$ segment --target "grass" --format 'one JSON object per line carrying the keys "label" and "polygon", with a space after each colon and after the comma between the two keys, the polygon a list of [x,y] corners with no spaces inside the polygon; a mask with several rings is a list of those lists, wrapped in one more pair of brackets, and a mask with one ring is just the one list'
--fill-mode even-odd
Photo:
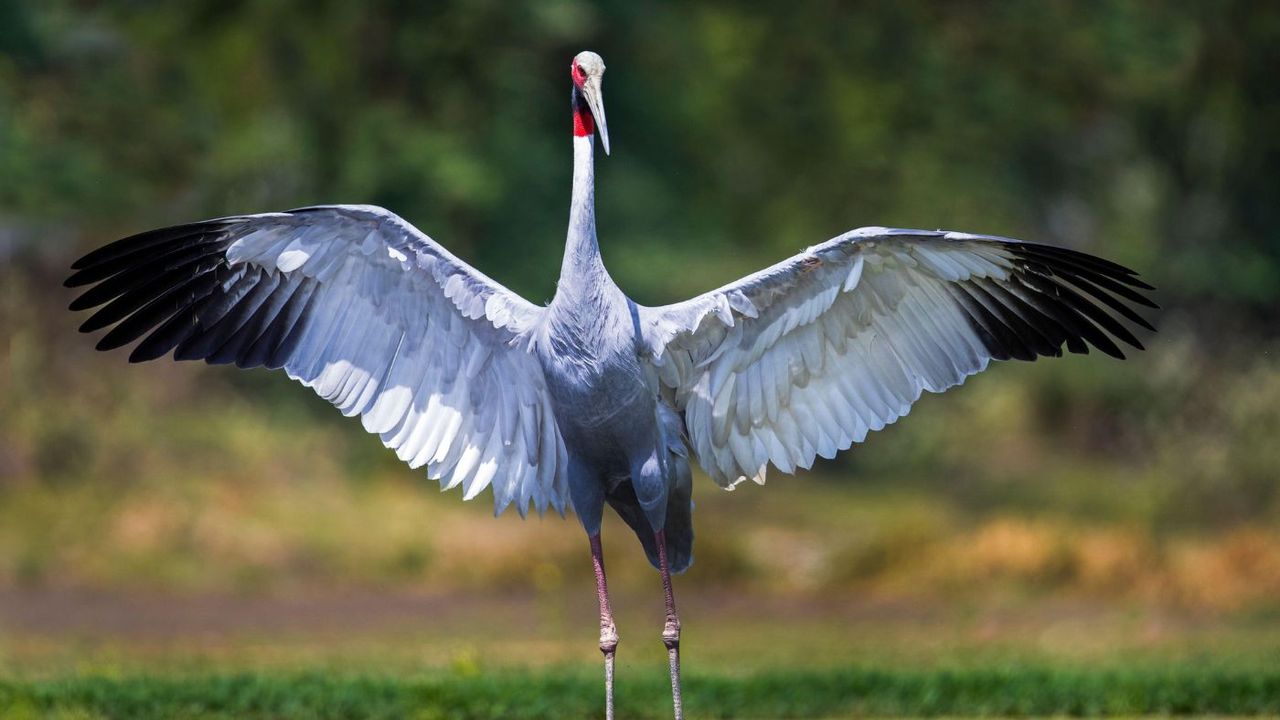
{"label": "grass", "polygon": [[[540,600],[462,596],[390,600],[393,612],[369,599],[345,598],[327,610],[312,597],[305,602],[220,599],[215,603],[129,596],[125,599],[144,624],[115,627],[103,596],[82,606],[99,620],[82,625],[33,627],[42,621],[34,612],[26,630],[15,624],[0,648],[0,718],[251,718],[584,718],[601,716],[600,669],[590,622],[591,605],[574,594],[557,598],[568,618],[538,617]],[[1268,617],[1230,619],[1067,605],[954,610],[918,604],[852,607],[849,599],[827,602],[686,595],[685,702],[691,718],[784,718],[874,716],[1227,716],[1280,714],[1280,669],[1275,664],[1280,628]],[[669,698],[653,603],[624,594],[620,619],[624,639],[618,674],[619,717],[669,718]],[[210,608],[239,622],[215,621]]]}
{"label": "grass", "polygon": [[[395,595],[384,592],[271,598],[226,596],[118,595],[56,591],[0,594],[0,720],[16,718],[599,718],[601,691],[592,597],[585,589],[546,595]],[[854,596],[801,597],[684,592],[686,697],[691,719],[728,717],[1222,715],[1280,714],[1280,625],[1268,614],[1232,617],[1070,602],[1015,601],[964,607],[918,601],[860,601]],[[657,639],[661,607],[653,594],[622,591],[617,598],[623,640],[618,679],[620,718],[668,717],[664,651]]]}
{"label": "grass", "polygon": [[[763,672],[746,676],[691,674],[686,677],[686,708],[691,718],[883,716],[946,716],[1255,715],[1280,713],[1280,670],[1206,670],[1189,666],[1177,669],[1094,672],[1033,667],[939,670],[920,672],[851,668],[821,671]],[[437,718],[575,718],[601,715],[600,678],[582,669],[570,668],[477,675],[437,675],[409,678],[307,674],[241,674],[195,677],[99,676],[0,684],[0,718],[52,717],[73,718]],[[619,715],[633,718],[668,717],[669,711],[664,677],[653,672],[620,679],[618,689]]]}

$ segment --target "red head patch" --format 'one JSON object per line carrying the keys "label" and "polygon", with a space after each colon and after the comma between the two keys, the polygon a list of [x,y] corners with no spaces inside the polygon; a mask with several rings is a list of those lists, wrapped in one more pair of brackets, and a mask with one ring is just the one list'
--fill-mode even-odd
{"label": "red head patch", "polygon": [[580,137],[591,136],[595,129],[594,119],[582,94],[584,84],[586,80],[586,72],[581,68],[575,58],[571,65],[571,78],[575,86],[573,114],[573,132],[575,136]]}

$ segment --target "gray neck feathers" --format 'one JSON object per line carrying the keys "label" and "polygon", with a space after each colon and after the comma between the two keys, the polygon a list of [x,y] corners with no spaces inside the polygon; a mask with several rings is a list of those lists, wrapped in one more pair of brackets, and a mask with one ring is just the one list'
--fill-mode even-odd
{"label": "gray neck feathers", "polygon": [[574,163],[571,206],[566,246],[556,293],[550,305],[552,323],[558,330],[558,342],[576,345],[574,350],[586,358],[593,356],[606,336],[616,316],[626,312],[626,299],[614,283],[603,264],[597,239],[594,206],[593,137],[573,137]]}
{"label": "gray neck feathers", "polygon": [[565,251],[554,304],[566,302],[577,305],[588,303],[596,304],[615,287],[603,264],[597,239],[594,206],[594,165],[593,154],[594,138],[588,137],[573,137],[574,161],[570,215]]}
{"label": "gray neck feathers", "polygon": [[593,154],[594,138],[588,137],[573,137],[574,158],[571,205],[567,239],[560,280],[561,289],[565,284],[580,280],[589,282],[598,280],[598,275],[604,270],[596,234],[594,203],[594,161]]}

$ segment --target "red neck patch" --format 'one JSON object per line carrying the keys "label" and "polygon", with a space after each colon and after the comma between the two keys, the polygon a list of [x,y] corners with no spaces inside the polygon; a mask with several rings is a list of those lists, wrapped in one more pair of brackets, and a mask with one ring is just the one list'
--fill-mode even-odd
{"label": "red neck patch", "polygon": [[594,119],[584,102],[579,102],[575,104],[573,115],[573,132],[575,137],[584,137],[591,136],[595,130]]}

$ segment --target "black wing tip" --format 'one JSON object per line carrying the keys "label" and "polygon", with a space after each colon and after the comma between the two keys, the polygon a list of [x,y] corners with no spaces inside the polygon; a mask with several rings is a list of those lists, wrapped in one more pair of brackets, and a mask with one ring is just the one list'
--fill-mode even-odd
{"label": "black wing tip", "polygon": [[223,229],[243,219],[237,216],[212,219],[166,226],[137,233],[112,241],[93,250],[73,261],[69,267],[74,271],[84,271],[121,256],[144,250],[155,245],[186,236],[208,232],[215,229]]}
{"label": "black wing tip", "polygon": [[96,342],[95,350],[103,352],[115,350],[129,343],[127,340],[123,341],[117,337],[113,337],[111,332]]}
{"label": "black wing tip", "polygon": [[[63,283],[63,287],[68,288],[72,288],[81,287],[93,281],[89,280],[84,280],[85,276],[83,272],[77,271],[66,278]],[[71,269],[75,269],[74,264]]]}
{"label": "black wing tip", "polygon": [[127,359],[130,364],[138,364],[154,360],[164,356],[150,353],[140,353],[140,347],[131,351]]}
{"label": "black wing tip", "polygon": [[1033,244],[1016,244],[1009,248],[1015,257],[1015,270],[1006,281],[978,280],[963,283],[976,304],[956,294],[974,329],[993,358],[1032,361],[1041,357],[1061,357],[1064,348],[1074,354],[1089,354],[1092,348],[1118,360],[1128,359],[1124,345],[1143,352],[1146,348],[1125,321],[1155,333],[1155,325],[1136,312],[1135,307],[1159,308],[1156,303],[1134,288],[1154,289],[1128,268],[1081,252]]}
{"label": "black wing tip", "polygon": [[[210,364],[236,364],[242,367],[264,365],[281,367],[310,316],[313,285],[305,280],[280,293],[277,281],[263,282],[269,274],[261,269],[249,275],[226,272],[225,248],[235,235],[226,228],[244,218],[234,217],[165,228],[136,235],[99,248],[73,263],[73,273],[63,284],[69,287],[89,285],[68,307],[72,312],[100,307],[78,329],[87,334],[111,327],[94,347],[103,353],[134,344],[127,360],[135,365],[172,355],[174,360],[202,360]],[[234,291],[229,293],[223,283],[234,283]]]}
{"label": "black wing tip", "polygon": [[83,322],[78,328],[78,332],[87,334],[95,332],[104,328],[111,324],[102,322],[100,317],[95,313]]}
{"label": "black wing tip", "polygon": [[1111,271],[1129,276],[1138,276],[1137,271],[1114,261],[1081,250],[1049,244],[1032,242],[1020,242],[1014,247],[1015,252],[1038,253],[1064,257],[1088,262],[1106,268]]}
{"label": "black wing tip", "polygon": [[[1146,296],[1138,294],[1136,298],[1131,298],[1132,301],[1147,308],[1157,310],[1161,309],[1160,305]],[[1156,288],[1148,286],[1153,292]]]}
{"label": "black wing tip", "polygon": [[150,347],[145,340],[136,346],[130,353],[128,357],[128,362],[132,364],[138,364],[152,361],[163,358],[170,353],[173,347]]}
{"label": "black wing tip", "polygon": [[[1025,261],[1048,265],[1054,273],[1060,273],[1078,287],[1085,287],[1092,296],[1104,295],[1103,300],[1127,320],[1152,333],[1159,332],[1154,324],[1139,314],[1124,302],[1157,311],[1162,307],[1145,293],[1138,291],[1155,292],[1157,288],[1141,278],[1137,270],[1083,251],[1037,243],[1022,243],[1012,248],[1014,254]],[[1122,328],[1122,333],[1115,333],[1111,327],[1099,328],[1108,334],[1142,352],[1146,349],[1140,341],[1108,314],[1108,320]],[[1119,359],[1126,359],[1118,347],[1112,353],[1110,348],[1098,347],[1108,354]],[[1092,298],[1081,298],[1105,315],[1105,310],[1092,302]],[[1110,288],[1110,293],[1088,284]],[[1106,284],[1108,280],[1119,282],[1124,285]]]}
{"label": "black wing tip", "polygon": [[102,302],[93,302],[87,298],[86,294],[81,294],[71,301],[66,308],[70,311],[77,312],[90,309],[98,306]]}
{"label": "black wing tip", "polygon": [[1141,279],[1137,271],[1126,266],[1090,253],[1074,249],[1032,242],[1018,242],[1009,246],[1010,251],[1016,256],[1026,261],[1071,264],[1130,286],[1149,291],[1156,289]]}

